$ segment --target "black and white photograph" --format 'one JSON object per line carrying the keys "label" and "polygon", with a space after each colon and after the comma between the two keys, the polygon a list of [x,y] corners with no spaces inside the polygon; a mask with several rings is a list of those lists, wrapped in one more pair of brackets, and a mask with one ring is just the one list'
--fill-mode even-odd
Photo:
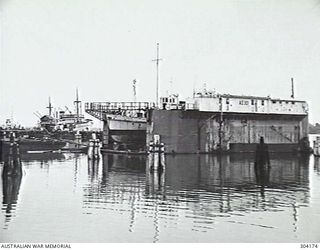
{"label": "black and white photograph", "polygon": [[[0,247],[13,249],[34,248],[72,248],[79,243],[146,243],[224,243],[236,247],[242,244],[264,246],[270,243],[291,243],[297,249],[315,249],[320,247],[320,0],[29,0],[0,0]],[[211,249],[218,244],[208,244]]]}

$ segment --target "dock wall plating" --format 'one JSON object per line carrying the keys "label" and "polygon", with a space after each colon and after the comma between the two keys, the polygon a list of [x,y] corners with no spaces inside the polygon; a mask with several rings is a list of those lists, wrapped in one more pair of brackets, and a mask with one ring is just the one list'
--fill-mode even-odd
{"label": "dock wall plating", "polygon": [[290,152],[307,150],[308,146],[308,115],[258,114],[220,113],[221,112],[202,112],[191,110],[187,111],[179,110],[150,110],[149,119],[147,129],[147,145],[151,141],[154,134],[160,134],[161,140],[165,145],[165,153],[209,153],[221,150],[231,152],[253,152],[259,142],[260,137],[264,137],[265,141],[269,146],[270,152]]}

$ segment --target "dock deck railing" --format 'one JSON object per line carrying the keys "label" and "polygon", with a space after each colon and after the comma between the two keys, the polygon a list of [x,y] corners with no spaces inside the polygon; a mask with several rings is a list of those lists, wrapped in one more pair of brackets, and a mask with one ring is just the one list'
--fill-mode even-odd
{"label": "dock deck railing", "polygon": [[85,103],[85,112],[86,112],[91,115],[100,120],[103,120],[103,115],[106,114],[119,114],[124,115],[129,111],[140,112],[144,112],[150,109],[154,109],[155,107],[155,103],[145,102],[87,102],[89,103]]}

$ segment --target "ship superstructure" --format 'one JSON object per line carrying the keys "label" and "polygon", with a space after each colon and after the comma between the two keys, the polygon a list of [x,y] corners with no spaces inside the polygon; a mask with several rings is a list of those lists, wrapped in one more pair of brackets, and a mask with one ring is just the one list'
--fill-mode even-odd
{"label": "ship superstructure", "polygon": [[244,95],[217,94],[214,92],[199,92],[194,95],[194,108],[200,111],[215,112],[242,113],[273,114],[281,114],[304,115],[308,115],[308,106],[306,102],[294,99],[277,99],[269,97],[246,96]]}
{"label": "ship superstructure", "polygon": [[45,129],[49,131],[87,131],[92,128],[93,122],[91,119],[85,118],[84,114],[82,114],[82,107],[81,102],[78,95],[78,89],[76,95],[76,100],[74,101],[76,113],[72,113],[67,106],[63,111],[60,107],[57,111],[53,112],[53,106],[49,97],[49,104],[47,108],[49,109],[49,114],[44,116],[40,117],[40,126]]}
{"label": "ship superstructure", "polygon": [[240,95],[222,94],[215,93],[215,91],[202,91],[194,94],[193,98],[188,98],[182,101],[177,94],[170,95],[160,98],[160,105],[161,109],[170,110],[196,110],[206,112],[240,113],[245,114],[272,114],[279,115],[283,114],[294,115],[308,115],[308,104],[304,101],[293,99],[285,99],[266,97]]}

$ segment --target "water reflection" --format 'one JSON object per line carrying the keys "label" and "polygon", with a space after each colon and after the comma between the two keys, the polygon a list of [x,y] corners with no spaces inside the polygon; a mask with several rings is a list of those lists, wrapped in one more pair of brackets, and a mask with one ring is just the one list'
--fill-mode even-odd
{"label": "water reflection", "polygon": [[[22,225],[25,216],[45,221],[52,224],[48,231],[53,230],[57,236],[61,231],[53,229],[58,225],[63,224],[63,235],[73,232],[75,241],[95,235],[100,243],[122,234],[130,241],[163,241],[176,231],[180,241],[192,241],[192,233],[214,232],[217,237],[226,224],[233,228],[240,226],[251,232],[256,230],[279,230],[278,216],[284,214],[291,234],[301,230],[301,207],[308,207],[310,202],[309,158],[293,155],[270,155],[270,168],[261,168],[255,161],[255,154],[236,154],[216,156],[208,155],[186,155],[166,156],[166,171],[152,172],[147,168],[148,164],[146,156],[135,156],[103,154],[99,161],[89,161],[86,155],[64,154],[63,160],[51,158],[47,163],[49,171],[43,171],[41,165],[46,160],[41,158],[37,161],[22,161],[28,171],[23,186],[24,194],[21,198],[21,178],[2,178],[3,205],[2,209],[8,224],[14,213],[19,213],[20,224],[11,222],[11,225]],[[45,220],[47,215],[40,215],[31,204],[30,200],[24,203],[23,201],[34,197],[32,192],[38,192],[36,198],[41,199],[44,210],[51,214],[55,214],[59,211],[64,211],[66,216],[61,219],[60,224]],[[319,158],[315,158],[310,168],[319,174],[320,164]],[[102,233],[98,236],[90,231],[91,220],[96,230]],[[26,211],[16,211],[19,196],[19,205],[22,199],[23,207]],[[39,228],[37,233],[44,233],[43,228]],[[55,202],[58,200],[71,201],[63,203]],[[106,223],[113,229],[107,230]],[[73,230],[82,227],[78,232]],[[26,185],[29,191],[25,191]]]}
{"label": "water reflection", "polygon": [[50,163],[55,160],[62,161],[66,159],[65,154],[57,152],[47,152],[45,153],[31,153],[21,154],[21,160],[26,164],[34,162],[46,163]]}
{"label": "water reflection", "polygon": [[3,196],[2,209],[5,213],[5,224],[4,229],[7,228],[10,221],[13,216],[17,205],[18,197],[19,192],[22,178],[22,168],[21,161],[19,157],[9,157],[5,156],[4,160],[2,172],[2,190]]}
{"label": "water reflection", "polygon": [[22,179],[24,174],[23,171],[23,167],[27,167],[35,163],[39,164],[40,168],[44,168],[49,169],[50,164],[54,161],[61,161],[65,159],[65,155],[60,153],[53,153],[38,153],[15,155],[14,156],[8,155],[4,155],[2,159],[4,162],[0,162],[0,167],[2,167],[1,176],[2,186],[1,184],[3,198],[2,203],[2,207],[1,209],[4,213],[5,218],[4,229],[7,229],[11,220],[15,215],[17,209],[20,190]]}
{"label": "water reflection", "polygon": [[320,174],[320,157],[314,157],[314,170],[319,176]]}
{"label": "water reflection", "polygon": [[146,187],[145,192],[146,196],[155,197],[162,197],[164,200],[165,198],[165,171],[150,172],[148,168],[146,168]]}
{"label": "water reflection", "polygon": [[88,175],[90,179],[90,180],[93,184],[96,180],[97,182],[99,178],[99,166],[100,160],[98,159],[88,159]]}
{"label": "water reflection", "polygon": [[[172,222],[172,220],[177,221],[183,210],[184,216],[193,220],[193,229],[206,231],[212,229],[217,217],[229,218],[236,215],[240,216],[248,213],[262,211],[276,212],[288,208],[292,209],[292,223],[296,228],[297,220],[297,208],[302,204],[307,204],[309,200],[309,181],[308,158],[291,155],[270,155],[270,167],[262,168],[256,164],[254,155],[239,154],[218,156],[204,155],[179,155],[166,157],[166,170],[162,172],[150,172],[146,166],[147,157],[135,156],[112,155],[104,154],[102,160],[102,164],[88,164],[88,176],[91,183],[84,188],[84,197],[83,201],[87,208],[119,210],[120,214],[127,211],[130,215],[129,232],[133,231],[134,225],[139,218],[138,214],[153,218],[154,230],[154,241],[158,240],[159,226],[159,220]],[[255,226],[269,227],[261,224]],[[236,223],[230,219],[229,223]]]}

